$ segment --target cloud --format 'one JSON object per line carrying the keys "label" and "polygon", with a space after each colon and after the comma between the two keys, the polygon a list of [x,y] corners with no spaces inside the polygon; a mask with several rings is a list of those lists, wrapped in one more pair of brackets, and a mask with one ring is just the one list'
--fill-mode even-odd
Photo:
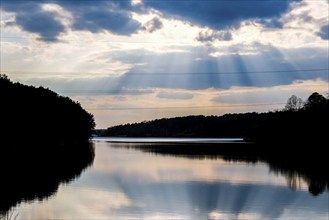
{"label": "cloud", "polygon": [[91,96],[124,96],[128,95],[135,96],[143,95],[153,93],[153,90],[147,89],[129,89],[125,88],[111,89],[112,88],[106,89],[107,88],[99,89],[77,89],[79,88],[72,90],[69,89],[67,90],[64,89],[58,90],[61,94],[71,96],[86,96],[84,95]]}
{"label": "cloud", "polygon": [[157,95],[158,98],[165,99],[172,99],[185,100],[192,99],[194,97],[193,94],[187,93],[170,92],[169,92],[159,92]]}
{"label": "cloud", "polygon": [[[260,53],[240,55],[236,53],[215,57],[208,56],[207,51],[200,48],[189,49],[193,52],[186,54],[179,53],[161,54],[148,54],[134,50],[132,56],[128,51],[124,52],[128,62],[130,55],[134,61],[135,54],[144,54],[144,60],[152,60],[152,62],[148,62],[141,66],[136,66],[130,69],[127,73],[120,76],[119,83],[128,87],[137,88],[161,88],[184,89],[190,89],[194,90],[212,88],[218,88],[227,89],[235,86],[264,87],[280,85],[287,85],[296,80],[306,80],[320,78],[324,80],[328,80],[328,74],[327,49],[311,48],[285,49],[277,50],[279,49],[263,45],[255,45],[255,50],[257,49]],[[195,60],[200,56],[204,58],[201,60]],[[300,70],[313,70],[315,71],[297,71]],[[316,69],[324,69],[319,71]]]}
{"label": "cloud", "polygon": [[37,78],[33,77],[20,80],[22,82],[26,84],[41,85],[57,92],[62,95],[69,96],[125,96],[132,96],[145,95],[154,93],[154,90],[145,88],[138,88],[128,87],[124,84],[120,83],[120,77],[116,76],[101,77],[93,78],[76,78],[74,79],[58,78],[50,76],[47,78]]}
{"label": "cloud", "polygon": [[232,40],[232,36],[231,32],[227,31],[211,31],[207,30],[209,31],[200,31],[199,34],[196,39],[197,40],[201,42],[212,42],[216,40],[221,41],[228,41]]}
{"label": "cloud", "polygon": [[284,105],[285,103],[291,95],[296,95],[301,98],[305,101],[309,96],[311,94],[315,91],[325,95],[327,88],[327,82],[323,80],[315,79],[317,80],[307,80],[295,81],[289,85],[282,85],[264,88],[260,87],[235,87],[225,90],[219,91],[217,95],[210,100],[215,103],[228,104],[258,104],[275,103]]}
{"label": "cloud", "polygon": [[281,14],[285,13],[289,8],[289,3],[294,1],[287,0],[279,1],[264,0],[262,1],[207,1],[207,5],[202,1],[175,1],[174,3],[171,1],[164,1],[144,0],[143,3],[145,7],[155,9],[167,16],[185,20],[193,24],[204,26],[214,29],[223,29],[227,28],[238,27],[243,20],[256,20],[262,22],[266,25],[281,27],[280,22],[277,20]]}
{"label": "cloud", "polygon": [[322,37],[320,38],[324,40],[329,40],[329,26],[328,24],[323,26],[322,25],[320,32],[319,31],[318,36]]}
{"label": "cloud", "polygon": [[1,6],[5,10],[10,11],[16,13],[15,22],[9,22],[5,25],[17,25],[25,31],[33,33],[40,35],[40,39],[47,42],[52,42],[57,41],[57,38],[60,34],[65,32],[65,26],[60,22],[56,18],[56,13],[43,10],[40,4],[35,3],[31,2],[24,2],[18,1],[20,2],[14,1],[19,5],[9,4],[5,0]]}
{"label": "cloud", "polygon": [[55,0],[51,2],[59,6],[70,13],[72,21],[70,26],[66,27],[65,26],[60,19],[57,19],[58,13],[44,9],[45,2],[41,1],[13,1],[3,0],[1,6],[1,10],[9,12],[15,13],[15,22],[11,22],[10,25],[16,24],[24,30],[28,32],[37,34],[41,36],[41,40],[50,42],[58,40],[58,36],[66,31],[66,29],[90,31],[91,32],[97,32],[108,31],[115,34],[122,35],[131,35],[141,29],[141,24],[132,18],[131,12],[131,1],[75,1]]}
{"label": "cloud", "polygon": [[163,26],[163,24],[161,20],[157,17],[156,17],[152,19],[145,24],[144,27],[145,30],[151,33],[157,30],[162,28]]}
{"label": "cloud", "polygon": [[[280,185],[266,184],[261,182],[253,183],[233,183],[229,182],[233,176],[237,176],[237,169],[220,164],[221,168],[214,176],[221,176],[222,172],[226,173],[230,172],[230,178],[223,181],[211,179],[213,181],[205,181],[197,177],[193,176],[192,180],[186,179],[180,180],[180,176],[189,177],[196,174],[190,168],[186,168],[177,173],[170,170],[170,164],[175,165],[175,172],[180,164],[176,161],[164,160],[159,156],[156,158],[169,166],[170,176],[178,176],[179,181],[171,181],[168,177],[163,174],[168,167],[163,168],[158,171],[158,175],[163,176],[165,181],[149,181],[150,173],[138,171],[134,172],[126,168],[128,164],[137,168],[141,167],[141,165],[131,160],[124,160],[126,166],[125,169],[118,170],[118,166],[110,173],[103,175],[95,172],[91,174],[95,181],[89,181],[90,188],[96,188],[106,192],[110,190],[114,191],[127,201],[133,201],[128,208],[126,204],[115,210],[114,214],[122,215],[129,213],[139,218],[148,219],[159,219],[153,217],[159,213],[170,213],[170,216],[165,216],[160,219],[172,219],[176,216],[182,216],[186,219],[253,219],[276,219],[283,218],[292,219],[295,213],[290,204],[294,204],[297,207],[309,207],[305,209],[298,210],[300,215],[311,219],[314,214],[308,210],[314,210],[315,213],[327,213],[327,196],[323,195],[316,197],[316,201],[307,198],[311,197],[308,192],[304,190],[292,190],[285,186]],[[215,170],[219,165],[210,164],[205,159],[202,163],[198,163],[197,169],[207,174],[208,169],[200,169],[201,164],[206,164]],[[251,172],[247,171],[238,177],[253,176],[255,169]],[[156,166],[156,164],[147,165],[143,170]],[[256,171],[263,170],[268,172],[267,168],[259,167]],[[182,208],[173,210],[173,207],[181,207],[183,203],[187,205]],[[275,203],[277,209],[269,212]],[[188,163],[184,161],[188,165],[192,166],[196,163]],[[281,179],[276,178],[274,182],[281,181]],[[165,192],[165,196],[158,196],[163,192]],[[148,161],[143,160],[143,167]],[[246,206],[246,204],[257,204],[250,206]],[[120,161],[115,165],[124,163]],[[141,207],[136,204],[144,204]],[[229,203],[227,199],[221,198],[230,198]],[[196,211],[191,213],[191,209]],[[276,197],[267,195],[276,195]],[[230,167],[226,169],[222,167]]]}
{"label": "cloud", "polygon": [[[283,24],[284,29],[288,30],[292,30],[299,31],[298,35],[306,40],[306,44],[312,36],[306,36],[306,33],[316,35],[320,37],[324,40],[327,40],[329,35],[328,24],[329,20],[328,13],[328,1],[309,1],[303,0],[305,1],[294,2],[291,6],[291,10],[280,18],[280,20]],[[290,39],[290,42],[294,42],[297,40]],[[315,38],[313,42],[317,41]]]}
{"label": "cloud", "polygon": [[129,11],[120,8],[109,3],[105,1],[99,1],[98,5],[92,7],[88,7],[84,5],[80,6],[63,5],[72,13],[73,19],[73,24],[72,28],[75,30],[84,30],[94,32],[99,32],[107,30],[112,33],[122,35],[129,35],[136,32],[141,28],[141,24],[137,21],[133,19]]}

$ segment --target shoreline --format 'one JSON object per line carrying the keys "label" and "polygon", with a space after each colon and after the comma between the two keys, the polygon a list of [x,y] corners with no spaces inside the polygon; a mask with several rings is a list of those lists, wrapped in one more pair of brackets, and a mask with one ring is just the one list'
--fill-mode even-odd
{"label": "shoreline", "polygon": [[90,140],[93,141],[99,142],[116,143],[122,143],[129,144],[127,143],[136,144],[160,144],[158,145],[165,144],[218,144],[249,144],[251,143],[243,140],[245,139],[241,138],[207,138],[185,137],[181,137],[183,138],[177,137],[94,137]]}

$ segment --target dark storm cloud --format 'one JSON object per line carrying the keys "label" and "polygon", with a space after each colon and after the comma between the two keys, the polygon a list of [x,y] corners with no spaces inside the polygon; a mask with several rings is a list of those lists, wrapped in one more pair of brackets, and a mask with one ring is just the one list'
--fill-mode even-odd
{"label": "dark storm cloud", "polygon": [[102,1],[75,1],[65,0],[43,1],[13,1],[3,0],[1,6],[2,10],[15,13],[16,21],[16,25],[20,26],[23,30],[40,35],[42,41],[56,41],[59,35],[65,32],[65,26],[56,18],[57,14],[54,12],[44,11],[41,7],[43,3],[54,3],[59,5],[71,13],[73,20],[73,24],[71,28],[74,30],[84,30],[94,32],[108,31],[120,35],[129,35],[136,32],[141,28],[141,24],[132,18],[131,13],[131,2],[124,0]]}
{"label": "dark storm cloud", "polygon": [[219,1],[214,0],[205,2],[203,1],[189,1],[185,0],[173,1],[143,0],[144,6],[158,10],[165,15],[185,20],[197,25],[206,26],[215,29],[219,29],[230,28],[239,26],[240,22],[244,20],[256,20],[269,26],[274,27],[281,27],[280,23],[277,19],[280,15],[286,12],[289,8],[289,4],[293,0],[279,0],[275,1],[271,0],[251,1]]}

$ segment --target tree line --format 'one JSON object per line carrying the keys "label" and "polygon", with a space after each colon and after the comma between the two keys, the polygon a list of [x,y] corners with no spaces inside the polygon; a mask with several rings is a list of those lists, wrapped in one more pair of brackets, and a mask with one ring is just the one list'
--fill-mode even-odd
{"label": "tree line", "polygon": [[202,115],[159,119],[110,127],[100,134],[103,136],[140,137],[214,137],[218,138],[237,137],[243,137],[246,141],[257,142],[259,143],[271,141],[278,142],[285,141],[292,142],[317,141],[323,141],[326,137],[326,130],[325,128],[328,124],[328,113],[329,99],[314,91],[305,102],[294,95],[289,98],[284,109],[272,112],[260,113],[255,112],[245,113],[227,114],[220,116],[204,116]]}
{"label": "tree line", "polygon": [[0,128],[0,142],[15,144],[18,146],[25,145],[29,143],[55,144],[61,144],[74,143],[88,140],[91,136],[95,126],[93,115],[84,110],[79,103],[72,100],[70,98],[61,96],[54,92],[46,88],[29,86],[16,82],[12,82],[6,75],[0,75]]}

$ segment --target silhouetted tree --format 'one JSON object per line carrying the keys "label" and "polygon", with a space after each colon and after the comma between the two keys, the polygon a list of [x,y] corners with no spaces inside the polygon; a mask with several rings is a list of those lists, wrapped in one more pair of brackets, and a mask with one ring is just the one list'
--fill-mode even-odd
{"label": "silhouetted tree", "polygon": [[296,95],[292,95],[287,101],[287,102],[284,109],[286,111],[298,111],[303,108],[303,103],[302,99],[297,97]]}
{"label": "silhouetted tree", "polygon": [[315,92],[310,95],[305,104],[305,109],[308,110],[314,111],[315,110],[319,110],[323,109],[327,105],[327,101],[325,97],[320,94],[316,92]]}

